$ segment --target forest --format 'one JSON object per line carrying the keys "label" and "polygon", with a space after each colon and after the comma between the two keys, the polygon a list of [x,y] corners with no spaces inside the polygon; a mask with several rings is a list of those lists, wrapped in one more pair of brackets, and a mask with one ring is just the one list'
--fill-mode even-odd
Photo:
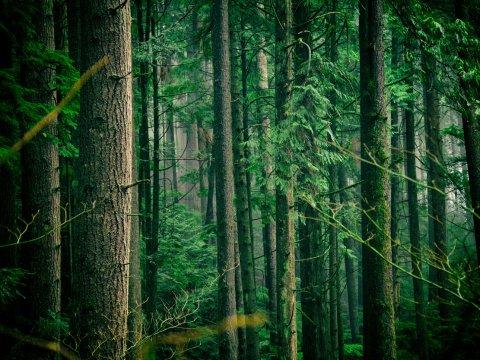
{"label": "forest", "polygon": [[469,0],[0,0],[0,197],[0,359],[101,359],[154,360],[158,359],[285,360],[480,360],[480,1]]}

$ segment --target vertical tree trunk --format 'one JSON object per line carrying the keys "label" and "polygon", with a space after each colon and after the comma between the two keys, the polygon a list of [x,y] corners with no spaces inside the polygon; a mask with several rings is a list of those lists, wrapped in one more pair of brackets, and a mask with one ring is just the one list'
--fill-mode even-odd
{"label": "vertical tree trunk", "polygon": [[[429,186],[428,191],[429,237],[429,245],[436,256],[442,264],[446,262],[447,250],[446,214],[445,182],[442,168],[444,167],[442,138],[440,132],[440,106],[437,92],[436,65],[435,59],[424,51],[422,53],[422,66],[425,74],[423,86],[424,94],[425,138],[427,154],[427,181]],[[439,289],[433,292],[438,294],[439,316],[444,320],[446,319],[448,310],[446,304],[447,298],[446,293],[443,289]],[[444,288],[448,287],[445,273],[430,266],[430,270],[433,274],[433,280]]]}
{"label": "vertical tree trunk", "polygon": [[[277,261],[277,317],[278,355],[280,359],[297,360],[297,345],[295,283],[295,235],[292,209],[294,204],[293,187],[293,176],[283,156],[276,156],[277,169],[276,174],[286,185],[282,187],[276,185],[276,225],[277,245],[276,249]],[[293,20],[291,0],[277,0],[275,8],[277,17],[275,23],[275,84],[276,126],[280,129],[287,126],[289,114],[291,110],[291,99],[293,72],[293,64],[292,53],[289,47],[292,42],[292,24]]]}
{"label": "vertical tree trunk", "polygon": [[[43,237],[30,244],[23,245],[20,249],[20,263],[29,273],[26,290],[27,305],[24,312],[30,321],[30,326],[41,318],[47,318],[54,314],[58,314],[60,310],[60,294],[61,290],[60,273],[61,260],[60,247],[60,193],[58,148],[50,138],[40,135],[35,138],[21,150],[22,174],[22,214],[25,221],[32,223],[26,235],[25,241]],[[55,93],[52,86],[54,75],[53,65],[38,68],[34,65],[24,63],[23,76],[28,85],[34,89],[31,101],[51,107],[55,106]],[[36,41],[46,50],[55,50],[53,15],[53,5],[52,0],[42,0],[35,3],[35,18],[31,20],[35,29]],[[39,119],[25,119],[23,131],[28,129]],[[57,127],[53,124],[47,127],[47,132],[55,136]]]}
{"label": "vertical tree trunk", "polygon": [[[138,186],[133,186],[131,192],[132,200],[131,213],[130,244],[129,267],[128,308],[128,346],[129,348],[138,344],[142,337],[142,320],[143,316],[142,311],[141,266],[140,255],[141,257],[140,234],[139,201],[139,195]],[[137,178],[136,143],[136,138],[135,133],[132,129],[132,180],[135,182]],[[138,358],[135,349],[128,353],[128,359],[133,360]]]}
{"label": "vertical tree trunk", "polygon": [[[392,262],[396,265],[398,261],[399,235],[399,213],[398,206],[400,199],[400,165],[402,158],[402,153],[400,150],[400,139],[399,110],[398,105],[393,98],[391,104],[391,169],[393,173],[391,177],[391,197],[390,201],[391,211],[391,224],[390,233],[392,244]],[[401,57],[401,45],[395,28],[392,31],[392,48],[391,63],[392,69],[396,69],[400,65]],[[394,299],[395,316],[397,316],[397,311],[399,303],[400,289],[400,282],[397,273],[397,268],[393,266],[392,270]]]}
{"label": "vertical tree trunk", "polygon": [[[140,160],[138,173],[140,182],[139,187],[139,193],[140,197],[139,202],[141,221],[141,234],[146,246],[145,274],[144,302],[146,322],[146,329],[149,333],[153,330],[151,327],[154,321],[156,305],[156,292],[153,291],[156,287],[156,277],[154,260],[151,253],[155,247],[152,231],[152,189],[150,180],[151,176],[150,171],[150,150],[149,133],[148,110],[148,98],[149,66],[147,61],[143,60],[140,63],[139,85],[140,89],[141,112],[139,132]],[[141,46],[148,42],[150,35],[150,26],[151,0],[146,0],[145,9],[143,8],[144,0],[135,0],[137,20],[137,29],[139,45]]]}
{"label": "vertical tree trunk", "polygon": [[[273,347],[276,343],[276,313],[277,309],[276,274],[276,227],[275,222],[272,216],[273,210],[270,204],[274,196],[274,186],[271,175],[273,171],[272,161],[270,152],[271,150],[267,142],[269,137],[270,127],[270,121],[266,107],[263,103],[259,107],[260,118],[259,135],[259,144],[260,150],[263,155],[262,176],[262,181],[260,186],[260,190],[263,196],[260,208],[262,223],[262,238],[264,255],[266,284],[268,295],[268,302],[267,307],[269,315],[269,321],[270,341]],[[269,86],[268,81],[268,62],[266,54],[263,48],[265,45],[265,39],[261,37],[260,44],[261,48],[257,52],[257,65],[259,78],[258,87],[262,95],[266,94]]]}
{"label": "vertical tree trunk", "polygon": [[[219,281],[218,286],[218,318],[233,325],[236,321],[232,320],[236,312],[235,289],[235,274],[234,267],[235,263],[234,246],[236,236],[234,206],[233,201],[234,181],[233,172],[232,135],[232,113],[231,109],[229,48],[230,48],[228,13],[228,0],[214,0],[212,13],[213,25],[212,39],[214,82],[214,154],[216,181],[217,217],[217,248]],[[219,335],[219,353],[227,360],[237,360],[237,350],[238,342],[235,329],[230,327]]]}
{"label": "vertical tree trunk", "polygon": [[[355,240],[349,236],[343,241],[347,252],[344,257],[346,277],[346,282],[348,306],[349,321],[351,336],[351,342],[356,343],[359,341],[358,336],[358,300],[356,279],[354,261],[351,254],[355,254]],[[346,170],[344,165],[340,165],[338,168],[338,185],[339,189],[343,189],[347,187],[347,179]],[[340,203],[344,206],[348,206],[349,198],[347,193],[345,190],[340,192],[339,196],[340,198]],[[342,227],[349,228],[351,222],[345,217],[341,217]]]}
{"label": "vertical tree trunk", "polygon": [[76,307],[76,316],[73,322],[75,339],[79,339],[79,354],[83,359],[100,358],[119,359],[125,357],[127,334],[129,257],[131,226],[131,194],[132,170],[132,89],[130,1],[126,1],[122,6],[112,9],[110,1],[81,2],[81,32],[82,36],[81,71],[85,70],[105,55],[111,56],[109,64],[81,89],[80,118],[78,130],[79,145],[78,174],[78,186],[79,202],[84,204],[90,211],[81,216],[78,220],[74,245],[74,271],[73,284]]}
{"label": "vertical tree trunk", "polygon": [[[407,191],[409,214],[409,225],[410,241],[411,245],[410,252],[412,264],[413,279],[414,295],[416,318],[417,344],[417,349],[420,360],[428,360],[428,347],[426,335],[426,312],[423,281],[418,278],[422,276],[421,248],[420,241],[420,231],[418,205],[418,194],[417,190],[415,132],[413,88],[413,76],[407,80],[408,92],[412,96],[407,102],[407,106],[405,110],[406,142],[406,174],[409,179],[407,182]],[[413,62],[409,64],[413,72]]]}
{"label": "vertical tree trunk", "polygon": [[[230,21],[232,30],[231,43],[231,75],[232,113],[233,151],[235,195],[238,242],[240,258],[240,263],[242,279],[244,311],[246,315],[253,315],[256,311],[256,297],[254,271],[253,246],[249,212],[248,190],[245,149],[243,144],[244,140],[243,115],[243,99],[238,86],[239,83],[236,70],[240,67],[239,65],[240,55],[238,50],[240,47],[236,32],[239,28],[234,25],[233,21]],[[259,358],[258,337],[255,327],[248,327],[246,330],[246,358],[251,360]],[[232,13],[230,19],[233,19]]]}
{"label": "vertical tree trunk", "polygon": [[390,189],[389,178],[386,169],[389,165],[388,142],[388,128],[384,90],[384,50],[382,37],[383,33],[383,0],[359,0],[360,16],[359,22],[361,117],[361,159],[370,160],[374,159],[380,167],[365,162],[361,163],[362,195],[362,237],[363,241],[362,258],[363,299],[364,315],[364,359],[390,360],[396,358],[392,279],[391,258],[389,195]]}
{"label": "vertical tree trunk", "polygon": [[[237,313],[244,313],[243,285],[242,280],[241,267],[241,263],[239,251],[239,245],[237,239],[235,242],[235,295],[236,301]],[[247,337],[246,330],[244,327],[240,327],[237,329],[238,343],[238,356],[239,360],[243,360],[246,359],[247,353]]]}
{"label": "vertical tree trunk", "polygon": [[[476,79],[466,79],[462,77],[459,80],[461,89],[463,90],[466,99],[462,100],[462,120],[464,136],[470,191],[470,197],[473,214],[474,233],[475,237],[478,264],[480,264],[480,116],[473,111],[469,103],[469,98],[477,99],[480,92],[480,88]],[[455,0],[455,12],[458,19],[465,21],[469,21],[476,32],[477,38],[479,35],[479,20],[474,11],[472,15],[468,13],[466,7],[469,1],[463,0]],[[471,61],[475,61],[474,55],[469,55],[465,49],[459,48],[459,57],[468,64]],[[471,10],[476,9],[472,6]]]}
{"label": "vertical tree trunk", "polygon": [[[150,238],[146,238],[146,269],[145,280],[146,278],[145,291],[149,300],[146,304],[146,312],[149,319],[154,318],[157,314],[157,273],[158,265],[157,261],[158,257],[158,241],[160,229],[160,136],[160,116],[159,87],[160,83],[159,68],[157,61],[158,55],[157,51],[152,53],[153,95],[153,173],[152,175],[153,179],[152,221],[151,234]],[[147,9],[147,13],[152,15],[145,20],[150,23],[151,35],[155,39],[156,33],[157,4],[155,4],[152,9]],[[152,6],[148,0],[147,6]],[[150,167],[148,167],[148,173],[150,176]]]}

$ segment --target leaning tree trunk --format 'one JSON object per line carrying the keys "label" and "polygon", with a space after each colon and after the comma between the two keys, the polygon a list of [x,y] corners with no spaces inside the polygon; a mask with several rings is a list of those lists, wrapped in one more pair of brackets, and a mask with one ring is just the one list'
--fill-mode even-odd
{"label": "leaning tree trunk", "polygon": [[[362,145],[361,154],[363,160],[361,165],[362,195],[362,237],[363,241],[362,258],[363,301],[364,313],[364,359],[390,360],[396,358],[392,279],[391,257],[389,198],[390,185],[387,170],[389,165],[388,142],[388,122],[384,90],[384,69],[383,24],[383,0],[361,0],[359,4],[360,16],[359,22],[360,44],[361,141]],[[373,159],[379,166],[369,163]]]}
{"label": "leaning tree trunk", "polygon": [[88,211],[78,219],[74,244],[74,275],[73,279],[74,299],[76,306],[74,324],[74,337],[79,340],[79,354],[84,359],[101,358],[119,359],[125,357],[127,334],[129,258],[131,224],[132,144],[132,87],[130,2],[126,1],[124,5],[113,9],[110,1],[101,0],[93,2],[86,1],[81,3],[81,32],[82,36],[81,67],[83,72],[103,56],[109,56],[110,63],[82,88],[80,102],[80,118],[78,130],[79,149],[78,168],[78,189],[79,203],[83,203]]}
{"label": "leaning tree trunk", "polygon": [[[23,240],[36,240],[20,247],[20,264],[30,273],[27,279],[26,294],[26,307],[22,309],[31,326],[41,318],[47,318],[60,312],[60,295],[61,291],[60,270],[61,265],[60,250],[60,194],[58,149],[54,142],[48,136],[38,135],[21,150],[22,176],[22,209],[23,219],[28,222],[32,222]],[[33,93],[30,101],[50,107],[55,106],[55,92],[52,86],[54,78],[54,64],[39,66],[25,62],[22,75],[26,85],[33,88]],[[52,0],[42,0],[35,3],[35,18],[31,20],[35,28],[36,40],[45,51],[55,49],[53,15],[53,5]],[[33,118],[25,118],[23,125],[23,131],[27,130],[39,119]],[[46,132],[56,136],[56,127],[53,123],[47,127]]]}
{"label": "leaning tree trunk", "polygon": [[[276,185],[276,205],[277,245],[276,249],[277,261],[277,319],[278,353],[279,358],[293,360],[297,359],[296,301],[295,296],[295,234],[292,208],[294,204],[293,185],[293,174],[289,171],[288,156],[277,151],[276,162],[277,166],[276,176],[286,184],[281,187]],[[276,0],[275,41],[275,85],[276,125],[281,132],[288,124],[288,118],[291,111],[291,101],[293,70],[292,52],[288,49],[292,42],[292,5],[291,0]]]}
{"label": "leaning tree trunk", "polygon": [[235,298],[235,261],[234,246],[236,235],[233,196],[234,187],[232,141],[232,118],[230,86],[230,66],[229,51],[230,45],[228,15],[228,0],[214,0],[212,13],[213,25],[212,39],[214,82],[214,149],[216,197],[217,203],[217,263],[219,276],[218,289],[218,319],[232,325],[219,335],[219,352],[225,360],[237,359],[237,348],[238,344],[235,326],[236,303]]}
{"label": "leaning tree trunk", "polygon": [[[419,217],[418,204],[418,198],[416,168],[415,128],[414,113],[413,86],[413,79],[411,76],[407,81],[408,91],[411,97],[407,102],[407,106],[405,110],[405,122],[406,132],[405,136],[406,148],[406,174],[408,178],[407,185],[407,191],[409,215],[409,229],[411,246],[410,251],[412,266],[414,295],[416,319],[417,343],[417,349],[420,360],[428,360],[428,348],[426,336],[426,310],[424,296],[424,289],[422,277],[422,270]],[[413,64],[409,63],[410,67],[413,72]]]}

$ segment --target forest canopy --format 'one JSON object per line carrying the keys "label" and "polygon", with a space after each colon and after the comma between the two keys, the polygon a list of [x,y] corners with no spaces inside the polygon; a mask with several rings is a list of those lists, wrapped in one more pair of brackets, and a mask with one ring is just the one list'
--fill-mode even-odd
{"label": "forest canopy", "polygon": [[480,359],[480,131],[480,4],[475,0],[64,0],[0,0],[0,238],[0,359],[110,359],[343,360]]}

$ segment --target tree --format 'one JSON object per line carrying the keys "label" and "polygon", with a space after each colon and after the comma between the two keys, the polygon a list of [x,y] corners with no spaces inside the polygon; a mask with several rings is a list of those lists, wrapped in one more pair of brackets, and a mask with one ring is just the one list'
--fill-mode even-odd
{"label": "tree", "polygon": [[364,358],[369,359],[395,359],[396,354],[392,282],[390,228],[390,211],[388,202],[390,187],[388,175],[386,170],[389,165],[388,144],[388,128],[384,90],[384,52],[382,35],[383,31],[383,0],[361,0],[359,4],[360,16],[359,22],[360,68],[360,90],[361,156],[363,161],[361,165],[362,213],[362,239],[363,243],[362,256],[363,299],[364,313]]}
{"label": "tree", "polygon": [[82,358],[121,358],[125,356],[127,335],[129,258],[131,226],[132,146],[132,88],[130,2],[126,1],[113,9],[110,1],[81,2],[81,31],[82,37],[81,60],[81,70],[84,71],[103,56],[109,56],[109,64],[89,83],[85,84],[81,91],[78,137],[80,155],[77,162],[78,188],[78,199],[88,210],[79,220],[75,228],[73,285],[75,306],[74,333],[79,342],[79,351]]}
{"label": "tree", "polygon": [[[293,360],[297,359],[296,318],[295,281],[295,235],[292,209],[294,201],[293,190],[293,176],[287,159],[277,150],[276,163],[276,176],[283,182],[283,186],[277,185],[275,190],[276,198],[276,226],[277,280],[277,319],[278,353],[279,358]],[[293,20],[291,0],[277,0],[275,7],[276,14],[275,29],[275,97],[276,115],[275,124],[278,131],[288,126],[288,120],[291,109],[291,101],[293,70],[292,52],[289,48],[292,42],[292,24]]]}
{"label": "tree", "polygon": [[[25,221],[31,223],[26,240],[34,241],[21,247],[20,263],[30,274],[26,290],[28,303],[24,312],[29,320],[35,322],[43,318],[49,318],[53,314],[58,314],[60,310],[60,293],[61,289],[60,278],[60,201],[59,164],[58,149],[51,137],[56,135],[56,126],[52,124],[48,128],[49,136],[36,137],[22,149],[21,155],[22,171],[22,214]],[[23,63],[24,84],[32,86],[33,90],[32,98],[27,100],[50,107],[55,104],[55,92],[51,86],[54,78],[54,65],[48,63],[36,64],[27,61]],[[34,5],[35,18],[31,19],[42,52],[51,52],[55,49],[53,15],[53,4],[51,0],[41,0]],[[38,120],[34,118],[25,118],[23,125],[23,131],[27,130]]]}
{"label": "tree", "polygon": [[410,252],[412,264],[414,295],[416,320],[417,342],[417,347],[420,359],[424,360],[428,359],[428,346],[426,336],[426,312],[423,281],[421,280],[422,276],[422,267],[420,237],[420,231],[418,206],[416,157],[415,134],[414,105],[413,92],[413,48],[410,46],[406,46],[405,57],[407,57],[406,61],[412,73],[406,82],[410,96],[405,109],[405,125],[406,174],[408,178],[407,185],[407,192],[409,215]]}
{"label": "tree", "polygon": [[[251,315],[256,313],[256,297],[254,271],[253,246],[253,234],[251,233],[250,222],[248,198],[248,189],[244,140],[245,130],[243,126],[243,99],[238,86],[239,80],[236,75],[236,71],[239,67],[239,53],[240,43],[238,40],[238,26],[235,27],[234,22],[230,21],[232,30],[231,43],[231,75],[232,112],[233,144],[234,180],[235,190],[235,199],[237,226],[238,242],[242,280],[244,311],[246,315]],[[259,358],[258,339],[256,329],[250,326],[246,330],[246,359],[255,359]],[[230,19],[233,19],[232,13]]]}
{"label": "tree", "polygon": [[[233,196],[234,183],[233,170],[232,137],[232,125],[230,59],[230,44],[228,16],[229,0],[214,0],[212,13],[213,17],[212,42],[214,79],[214,146],[215,178],[217,209],[217,252],[218,260],[217,264],[219,276],[218,287],[218,318],[234,326],[234,317],[236,313],[235,288],[235,261],[234,246],[236,235]],[[219,352],[227,360],[237,359],[237,343],[236,329],[229,327],[219,335]]]}

